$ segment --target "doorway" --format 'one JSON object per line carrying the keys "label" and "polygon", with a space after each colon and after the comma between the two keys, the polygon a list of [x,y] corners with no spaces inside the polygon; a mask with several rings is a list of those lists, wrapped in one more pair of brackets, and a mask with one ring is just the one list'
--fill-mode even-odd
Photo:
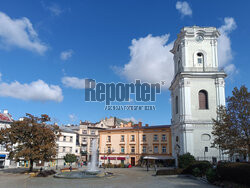
{"label": "doorway", "polygon": [[131,165],[134,166],[135,166],[135,157],[131,157]]}

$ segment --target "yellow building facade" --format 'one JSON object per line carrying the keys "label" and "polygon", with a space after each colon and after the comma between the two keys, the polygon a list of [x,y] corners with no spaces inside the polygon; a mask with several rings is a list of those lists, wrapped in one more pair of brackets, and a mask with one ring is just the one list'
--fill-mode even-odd
{"label": "yellow building facade", "polygon": [[134,166],[141,162],[139,161],[145,157],[149,158],[160,159],[168,159],[172,157],[172,153],[171,132],[170,126],[166,125],[156,126],[142,126],[140,121],[139,124],[133,125],[131,124],[125,125],[119,128],[112,129],[108,129],[99,131],[100,140],[99,147],[99,160],[102,164],[106,164],[110,163],[115,164],[130,164]]}

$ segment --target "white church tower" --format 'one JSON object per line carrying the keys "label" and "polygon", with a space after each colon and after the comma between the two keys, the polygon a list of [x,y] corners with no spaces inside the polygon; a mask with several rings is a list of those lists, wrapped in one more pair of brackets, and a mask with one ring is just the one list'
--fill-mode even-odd
{"label": "white church tower", "polygon": [[227,75],[222,71],[218,71],[217,39],[220,35],[217,29],[213,27],[202,27],[194,26],[192,27],[184,27],[178,35],[178,37],[171,52],[174,54],[174,63],[175,75],[170,87],[171,92],[172,110],[172,131],[173,155],[176,156],[189,152],[197,158],[201,160],[205,159],[212,161],[218,160],[220,153],[218,149],[210,147],[214,136],[211,135],[213,123],[212,118],[217,119],[216,111],[218,106],[225,105],[225,84],[224,79]]}

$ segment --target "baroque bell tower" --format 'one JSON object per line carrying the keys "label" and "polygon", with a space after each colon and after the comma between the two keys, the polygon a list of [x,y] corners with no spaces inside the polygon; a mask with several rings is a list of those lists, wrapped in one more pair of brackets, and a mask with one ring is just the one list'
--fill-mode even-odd
{"label": "baroque bell tower", "polygon": [[174,67],[175,75],[170,87],[172,107],[172,117],[171,121],[172,127],[172,133],[173,155],[176,156],[189,152],[197,158],[209,160],[218,160],[220,153],[218,149],[210,147],[213,140],[213,135],[211,134],[213,125],[212,118],[216,119],[217,117],[216,111],[218,106],[225,105],[225,84],[224,79],[227,75],[223,71],[219,71],[218,67],[217,44],[217,39],[220,35],[218,31],[215,27],[202,27],[195,26],[191,27],[184,27],[178,35],[173,48],[171,51],[174,55]]}

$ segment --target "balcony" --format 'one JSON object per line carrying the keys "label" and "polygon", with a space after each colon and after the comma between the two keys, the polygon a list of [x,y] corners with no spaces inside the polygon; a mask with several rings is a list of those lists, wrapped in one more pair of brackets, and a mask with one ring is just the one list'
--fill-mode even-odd
{"label": "balcony", "polygon": [[81,156],[83,156],[87,155],[87,151],[81,151],[80,154],[81,152]]}

